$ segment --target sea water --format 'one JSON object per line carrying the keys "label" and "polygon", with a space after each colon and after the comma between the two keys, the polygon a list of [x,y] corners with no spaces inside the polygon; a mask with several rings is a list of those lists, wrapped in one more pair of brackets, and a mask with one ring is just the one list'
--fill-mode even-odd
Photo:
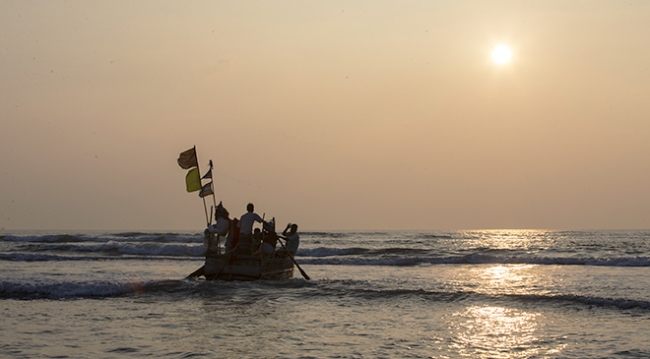
{"label": "sea water", "polygon": [[186,358],[617,358],[650,357],[650,231],[477,230],[473,231],[303,232],[296,260],[312,280],[305,280],[297,269],[293,279],[284,281],[230,282],[183,279],[203,264],[204,249],[201,231],[160,233],[150,232],[0,232],[0,356],[10,358],[122,358],[127,357]]}

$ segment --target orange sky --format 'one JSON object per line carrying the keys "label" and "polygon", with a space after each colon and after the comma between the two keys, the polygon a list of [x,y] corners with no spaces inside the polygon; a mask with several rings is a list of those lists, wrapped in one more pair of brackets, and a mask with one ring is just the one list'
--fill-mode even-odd
{"label": "orange sky", "polygon": [[[248,202],[255,203],[258,214],[300,224],[302,229],[460,229],[485,228],[605,229],[650,228],[650,29],[647,25],[650,3],[643,1],[450,1],[232,2],[122,1],[100,2],[0,1],[0,227],[7,229],[200,229],[205,225],[204,206],[196,194],[184,192],[184,171],[175,163],[179,153],[196,144],[201,167],[214,160],[217,196],[235,217],[243,213]],[[514,55],[506,65],[495,64],[489,54],[497,44],[509,45]]]}

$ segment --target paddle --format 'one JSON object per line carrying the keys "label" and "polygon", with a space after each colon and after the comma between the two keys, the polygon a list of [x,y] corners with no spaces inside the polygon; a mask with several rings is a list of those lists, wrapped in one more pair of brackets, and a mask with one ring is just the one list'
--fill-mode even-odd
{"label": "paddle", "polygon": [[[229,262],[231,257],[235,252],[235,248],[233,248],[228,251],[224,253],[224,261],[222,265],[213,277],[216,278]],[[186,277],[186,279],[192,279],[194,278],[205,274],[205,265],[200,268]]]}
{"label": "paddle", "polygon": [[[202,275],[204,275],[205,271],[205,264],[198,269],[187,276],[185,279],[193,279]],[[206,229],[205,235],[207,238],[207,242],[208,250],[209,250],[212,244],[213,234],[209,232],[208,231],[211,224],[211,219],[210,220],[208,224],[208,229]],[[212,219],[212,208],[211,206],[210,219],[211,217]]]}
{"label": "paddle", "polygon": [[205,270],[205,264],[198,269],[186,277],[186,279],[192,279],[196,277],[198,277],[204,274]]}
{"label": "paddle", "polygon": [[[310,280],[310,278],[298,264],[288,250],[287,250],[285,245],[279,240],[278,242],[280,243],[287,253],[288,257],[291,259],[294,264],[299,270],[301,274],[306,280]],[[286,240],[287,240],[287,238],[283,236],[279,235],[277,236]]]}

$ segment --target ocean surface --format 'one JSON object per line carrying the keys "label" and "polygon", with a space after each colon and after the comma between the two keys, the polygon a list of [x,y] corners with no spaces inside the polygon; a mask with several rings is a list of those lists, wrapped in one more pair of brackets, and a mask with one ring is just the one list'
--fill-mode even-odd
{"label": "ocean surface", "polygon": [[65,231],[34,232],[0,231],[0,357],[15,358],[466,358],[650,358],[650,231],[573,231],[527,230],[303,232],[296,260],[312,280],[305,280],[297,269],[291,281],[231,282],[184,279],[203,264],[202,231],[164,233]]}

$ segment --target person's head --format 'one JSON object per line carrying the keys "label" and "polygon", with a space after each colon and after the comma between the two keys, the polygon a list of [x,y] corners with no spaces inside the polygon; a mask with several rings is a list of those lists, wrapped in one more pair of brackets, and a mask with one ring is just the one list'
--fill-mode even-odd
{"label": "person's head", "polygon": [[220,217],[225,219],[229,219],[229,214],[227,210],[223,209],[224,210],[218,210],[215,214],[215,219],[217,219]]}
{"label": "person's head", "polygon": [[297,232],[298,226],[298,225],[294,223],[294,224],[291,225],[290,229],[291,233],[293,233]]}
{"label": "person's head", "polygon": [[259,228],[255,228],[254,230],[254,234],[257,235],[259,235],[261,233],[261,229]]}
{"label": "person's head", "polygon": [[254,205],[251,203],[250,202],[247,206],[247,211],[250,212],[254,212]]}
{"label": "person's head", "polygon": [[216,209],[215,215],[215,219],[217,219],[220,217],[224,218],[225,219],[229,219],[229,212],[223,206],[221,201],[217,206]]}

